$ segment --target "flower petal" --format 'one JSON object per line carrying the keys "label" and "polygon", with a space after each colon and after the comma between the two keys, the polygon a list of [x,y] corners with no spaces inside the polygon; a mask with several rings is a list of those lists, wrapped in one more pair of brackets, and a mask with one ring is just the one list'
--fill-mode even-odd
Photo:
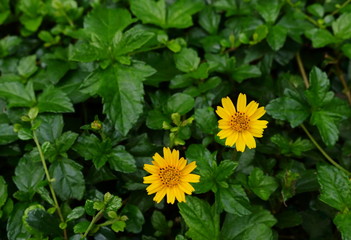
{"label": "flower petal", "polygon": [[196,162],[194,161],[185,166],[183,170],[180,172],[184,175],[189,174],[191,172],[196,168]]}
{"label": "flower petal", "polygon": [[222,107],[218,106],[216,110],[217,115],[220,117],[224,119],[226,119],[230,118],[231,114],[226,110]]}
{"label": "flower petal", "polygon": [[149,164],[144,164],[144,170],[152,174],[158,174],[159,170],[160,169],[156,166]]}
{"label": "flower petal", "polygon": [[200,176],[195,174],[188,174],[182,177],[182,179],[183,181],[195,183],[200,182]]}
{"label": "flower petal", "polygon": [[147,176],[143,178],[143,183],[149,184],[147,183],[153,183],[159,181],[160,181],[160,179],[158,175],[149,175],[151,176]]}
{"label": "flower petal", "polygon": [[268,121],[264,120],[251,120],[250,123],[251,127],[254,128],[267,128]]}
{"label": "flower petal", "polygon": [[236,147],[237,151],[244,152],[245,148],[245,144],[242,134],[243,133],[239,133],[238,136],[238,138],[236,142]]}
{"label": "flower petal", "polygon": [[228,120],[226,120],[222,119],[218,121],[218,127],[221,129],[227,129],[231,128],[231,126]]}
{"label": "flower petal", "polygon": [[167,164],[166,160],[163,158],[157,153],[156,152],[154,156],[153,157],[153,158],[157,164],[159,166],[157,167],[161,167],[164,168]]}
{"label": "flower petal", "polygon": [[256,143],[254,138],[250,132],[248,131],[244,131],[242,134],[244,140],[246,145],[247,145],[249,149],[256,148]]}
{"label": "flower petal", "polygon": [[237,111],[240,112],[245,112],[246,106],[246,95],[241,93],[240,93],[238,97],[237,104]]}
{"label": "flower petal", "polygon": [[167,203],[169,203],[173,204],[175,200],[175,196],[173,191],[172,188],[167,188]]}
{"label": "flower petal", "polygon": [[251,114],[254,114],[257,109],[259,105],[257,102],[253,101],[251,101],[247,106],[245,112],[246,110],[246,115],[249,117],[253,115]]}
{"label": "flower petal", "polygon": [[172,156],[170,148],[166,147],[163,148],[164,158],[166,162],[168,166],[169,165],[172,163],[171,159],[172,161]]}
{"label": "flower petal", "polygon": [[195,189],[187,182],[182,182],[178,185],[181,190],[187,194],[191,195],[192,193]]}
{"label": "flower petal", "polygon": [[232,147],[236,142],[238,138],[238,132],[236,131],[232,131],[232,133],[226,140],[225,145]]}
{"label": "flower petal", "polygon": [[177,170],[181,170],[179,171],[183,170],[186,165],[187,162],[183,157],[179,159],[177,168],[179,169]]}
{"label": "flower petal", "polygon": [[160,203],[166,194],[167,193],[166,188],[161,189],[159,192],[157,192],[154,198],[153,199],[155,202]]}
{"label": "flower petal", "polygon": [[264,108],[265,107],[261,107],[257,109],[250,117],[252,119],[256,119],[254,120],[258,119],[263,116],[266,112]]}
{"label": "flower petal", "polygon": [[159,191],[164,187],[162,183],[160,182],[155,182],[153,183],[146,188],[147,191],[149,195]]}
{"label": "flower petal", "polygon": [[232,115],[234,115],[236,112],[235,108],[233,103],[229,97],[225,97],[227,98],[222,98],[222,104],[225,110],[226,110]]}
{"label": "flower petal", "polygon": [[220,139],[226,138],[232,135],[235,131],[234,131],[230,129],[224,129],[226,130],[222,130],[216,135],[218,135]]}

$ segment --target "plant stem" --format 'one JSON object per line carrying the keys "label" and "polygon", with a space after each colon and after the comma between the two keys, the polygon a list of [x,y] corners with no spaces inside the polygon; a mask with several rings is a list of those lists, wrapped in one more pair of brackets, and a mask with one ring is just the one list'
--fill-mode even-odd
{"label": "plant stem", "polygon": [[293,8],[297,10],[302,14],[303,14],[306,19],[310,22],[318,27],[321,27],[319,23],[318,25],[318,22],[309,16],[300,9],[296,7],[295,6],[291,1],[292,0],[287,0],[287,3]]}
{"label": "plant stem", "polygon": [[348,5],[351,1],[351,0],[348,0],[346,1],[337,9],[330,14],[333,15],[337,14],[340,10]]}
{"label": "plant stem", "polygon": [[[46,178],[48,182],[49,187],[52,197],[54,201],[54,206],[57,210],[57,212],[61,221],[61,222],[65,222],[59,205],[57,199],[56,195],[51,183],[52,180],[49,173],[45,159],[43,152],[37,137],[35,130],[33,130],[33,139],[35,143],[38,150],[43,167],[45,172]],[[66,229],[63,229],[64,237],[65,240],[67,240],[68,239]]]}
{"label": "plant stem", "polygon": [[332,159],[323,149],[317,142],[304,125],[305,124],[300,124],[301,127],[310,139],[312,142],[322,154],[330,163],[339,169],[344,172],[349,176],[351,176],[351,172],[350,172],[344,168]]}
{"label": "plant stem", "polygon": [[342,84],[344,89],[343,90],[347,98],[350,105],[351,105],[351,92],[349,88],[344,75],[341,69],[340,68],[338,63],[335,65],[336,73]]}
{"label": "plant stem", "polygon": [[88,227],[83,236],[83,238],[87,237],[87,236],[95,223],[100,219],[103,214],[104,210],[105,209],[103,209],[99,211],[93,218],[91,222]]}
{"label": "plant stem", "polygon": [[304,68],[300,55],[299,51],[296,55],[296,58],[300,72],[304,82],[306,88],[308,89],[309,87],[309,82]]}

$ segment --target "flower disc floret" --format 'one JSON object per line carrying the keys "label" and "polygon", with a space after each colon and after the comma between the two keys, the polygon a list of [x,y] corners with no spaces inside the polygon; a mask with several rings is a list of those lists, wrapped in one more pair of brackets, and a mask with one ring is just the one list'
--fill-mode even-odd
{"label": "flower disc floret", "polygon": [[190,174],[196,167],[196,162],[192,162],[187,165],[187,161],[183,158],[179,158],[179,150],[174,150],[172,151],[168,148],[163,148],[164,157],[161,157],[157,152],[153,157],[152,164],[144,164],[144,169],[152,175],[144,177],[144,183],[151,184],[146,189],[149,195],[156,193],[154,201],[158,203],[167,195],[167,202],[172,204],[177,200],[180,202],[185,202],[185,193],[191,195],[194,189],[190,183],[194,183],[199,182],[201,176],[194,174]]}

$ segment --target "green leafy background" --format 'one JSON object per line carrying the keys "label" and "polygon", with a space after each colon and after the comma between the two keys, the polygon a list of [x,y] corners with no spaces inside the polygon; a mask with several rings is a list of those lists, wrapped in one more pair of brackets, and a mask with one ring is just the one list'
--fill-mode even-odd
{"label": "green leafy background", "polygon": [[[351,5],[349,0],[301,1],[287,0],[62,0],[0,0],[0,239],[143,239],[246,240],[309,239],[314,240],[351,239],[351,107]],[[178,149],[189,162],[196,161],[198,167],[194,172],[202,177],[200,183],[193,184],[195,191],[184,203],[170,205],[163,201],[157,205],[145,191],[143,164],[151,162],[153,153],[162,151],[164,146]],[[217,116],[214,111],[222,98],[228,96],[235,102],[239,93],[246,93],[248,101],[255,100],[268,111],[262,118],[270,122],[262,138],[257,139],[257,148],[240,153],[233,147],[226,147],[218,137]]]}

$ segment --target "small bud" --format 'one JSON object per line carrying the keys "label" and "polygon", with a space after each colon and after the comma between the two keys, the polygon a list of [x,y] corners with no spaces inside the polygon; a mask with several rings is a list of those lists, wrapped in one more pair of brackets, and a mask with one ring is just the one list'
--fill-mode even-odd
{"label": "small bud", "polygon": [[29,118],[32,120],[34,120],[37,116],[39,112],[39,111],[38,107],[34,107],[30,108],[30,109],[28,113]]}
{"label": "small bud", "polygon": [[91,129],[96,130],[101,130],[102,126],[102,123],[98,120],[94,120],[91,124],[91,126],[90,124]]}

